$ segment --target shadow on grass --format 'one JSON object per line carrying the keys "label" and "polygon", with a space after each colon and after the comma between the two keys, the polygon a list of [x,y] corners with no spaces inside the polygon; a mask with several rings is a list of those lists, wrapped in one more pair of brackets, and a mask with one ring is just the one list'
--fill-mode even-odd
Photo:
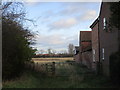
{"label": "shadow on grass", "polygon": [[49,76],[45,73],[36,72],[31,70],[25,70],[25,71],[21,77],[17,79],[9,81],[4,82],[3,84],[3,88],[104,88],[102,87],[110,88],[117,87],[113,85],[108,78],[101,76],[97,76],[92,72],[84,66],[78,65],[80,64],[76,64],[70,65],[72,64],[66,64],[66,66],[62,67],[64,66],[57,66],[57,71],[57,75],[51,76]]}

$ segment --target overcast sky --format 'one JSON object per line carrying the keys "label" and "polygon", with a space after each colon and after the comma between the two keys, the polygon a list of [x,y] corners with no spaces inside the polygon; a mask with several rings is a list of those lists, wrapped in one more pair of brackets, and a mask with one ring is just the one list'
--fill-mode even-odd
{"label": "overcast sky", "polygon": [[28,27],[33,31],[36,32],[37,30],[38,34],[37,36],[36,34],[36,45],[34,45],[38,50],[42,49],[46,51],[49,48],[56,50],[58,52],[65,50],[67,50],[69,43],[71,43],[78,47],[79,43],[79,37],[80,31],[89,30],[87,31],[91,30],[89,27],[97,17],[98,17],[101,3],[99,2],[56,2],[58,3],[52,2],[45,2],[47,3],[39,2],[31,2],[33,3],[29,3],[25,4],[27,14],[27,18],[29,18],[35,20],[35,24],[36,26],[31,25],[31,23],[27,23]]}

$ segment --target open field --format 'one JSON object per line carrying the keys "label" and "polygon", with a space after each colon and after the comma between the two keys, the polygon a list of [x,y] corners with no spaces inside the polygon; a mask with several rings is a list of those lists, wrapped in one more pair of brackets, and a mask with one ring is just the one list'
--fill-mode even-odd
{"label": "open field", "polygon": [[36,62],[40,63],[44,63],[55,62],[61,62],[70,61],[74,61],[72,57],[68,57],[64,58],[32,58],[32,59],[36,64]]}

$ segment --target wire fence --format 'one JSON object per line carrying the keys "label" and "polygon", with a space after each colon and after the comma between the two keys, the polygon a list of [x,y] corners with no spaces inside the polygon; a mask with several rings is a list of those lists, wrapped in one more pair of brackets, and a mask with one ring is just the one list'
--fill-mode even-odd
{"label": "wire fence", "polygon": [[75,67],[77,63],[74,62],[74,61],[71,61],[67,62],[56,62],[42,63],[37,63],[39,62],[35,63],[30,63],[29,61],[26,65],[26,67],[35,71],[47,74],[47,75],[60,76],[68,76],[72,74],[76,74],[76,72]]}

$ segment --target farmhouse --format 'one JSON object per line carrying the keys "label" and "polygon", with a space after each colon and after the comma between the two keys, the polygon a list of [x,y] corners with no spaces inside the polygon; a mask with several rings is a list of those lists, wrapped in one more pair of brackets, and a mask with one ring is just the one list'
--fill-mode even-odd
{"label": "farmhouse", "polygon": [[118,43],[119,31],[118,29],[114,27],[115,28],[110,28],[109,23],[109,19],[111,14],[110,10],[110,6],[109,2],[102,2],[99,16],[98,17],[90,27],[92,30],[92,53],[93,51],[92,56],[93,63],[94,61],[96,65],[98,61],[100,65],[99,65],[101,69],[100,69],[103,74],[107,76],[110,76],[110,55],[115,52],[118,51]]}
{"label": "farmhouse", "polygon": [[[80,63],[85,65],[92,70],[98,73],[102,73],[103,75],[110,76],[110,55],[113,53],[118,51],[119,47],[119,40],[118,42],[120,31],[116,28],[115,27],[111,28],[109,23],[109,19],[111,15],[110,6],[110,2],[102,2],[101,4],[100,13],[98,17],[93,23],[90,27],[93,30],[91,31],[80,31],[79,46],[80,47],[76,47],[76,50],[80,51],[78,52],[80,53],[76,53],[75,60]],[[79,55],[79,59],[78,57]]]}
{"label": "farmhouse", "polygon": [[90,27],[92,30],[92,62],[93,60],[92,65],[92,69],[98,73],[99,72],[99,68],[98,65],[100,64],[99,59],[99,54],[100,56],[99,51],[99,32],[98,34],[99,30],[98,32],[99,23],[99,19],[97,18]]}

